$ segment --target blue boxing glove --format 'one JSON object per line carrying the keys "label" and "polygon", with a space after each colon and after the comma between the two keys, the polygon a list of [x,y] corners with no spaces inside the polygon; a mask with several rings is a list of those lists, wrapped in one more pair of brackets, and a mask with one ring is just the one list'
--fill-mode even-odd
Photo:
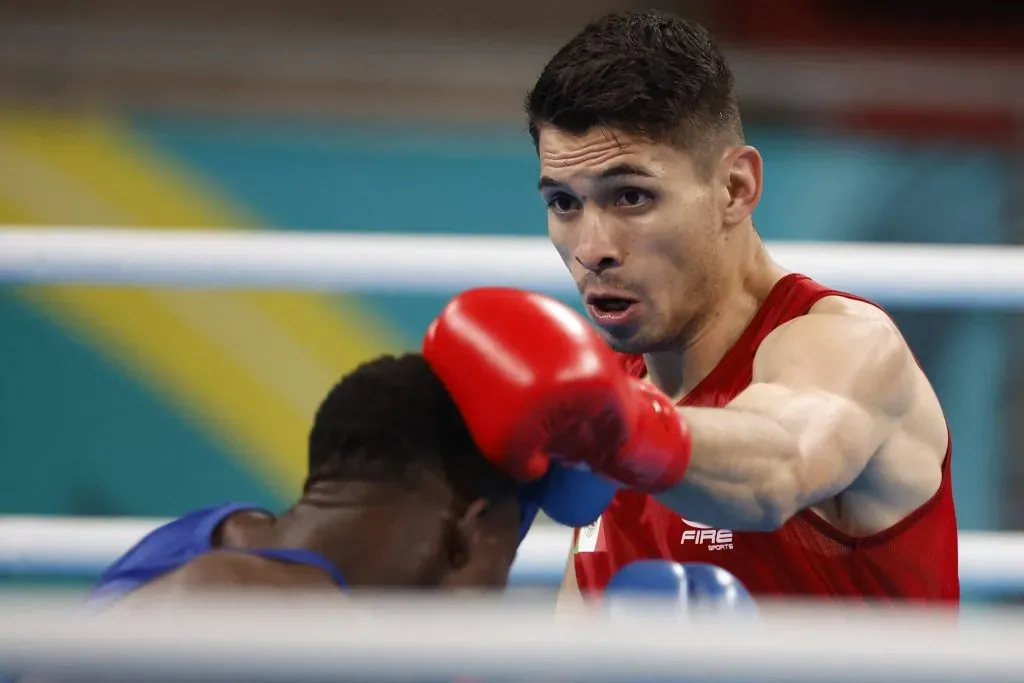
{"label": "blue boxing glove", "polygon": [[[556,522],[569,527],[585,527],[597,520],[610,503],[617,489],[616,485],[586,471],[568,469],[557,463],[552,463],[548,471],[541,479],[520,485],[517,494],[520,511],[520,549],[539,512],[543,511]],[[513,567],[513,575],[517,582],[529,584],[546,584],[547,578],[529,570],[526,563],[518,562]]]}
{"label": "blue boxing glove", "polygon": [[705,563],[680,564],[662,560],[641,560],[625,566],[611,578],[605,590],[605,603],[616,609],[632,599],[655,600],[686,609],[709,609],[714,611],[743,613],[757,610],[748,591],[733,575],[721,568]]}
{"label": "blue boxing glove", "polygon": [[528,531],[540,510],[554,521],[562,525],[577,528],[587,526],[596,521],[612,501],[619,485],[585,470],[568,468],[553,462],[544,476],[539,480],[520,485],[518,497],[520,505],[520,544]]}
{"label": "blue boxing glove", "polygon": [[547,481],[546,488],[540,500],[541,509],[554,521],[565,526],[580,528],[593,524],[610,505],[615,494],[621,486],[586,469],[577,469],[552,463],[542,481]]}

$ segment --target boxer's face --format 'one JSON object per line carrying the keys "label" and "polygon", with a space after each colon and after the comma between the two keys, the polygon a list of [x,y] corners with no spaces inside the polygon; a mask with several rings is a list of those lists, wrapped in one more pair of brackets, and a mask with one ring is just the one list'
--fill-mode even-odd
{"label": "boxer's face", "polygon": [[548,208],[549,235],[581,292],[587,312],[615,349],[638,353],[673,349],[693,335],[693,324],[711,298],[726,234],[722,227],[722,198],[716,173],[700,173],[689,154],[669,145],[649,142],[638,137],[598,128],[576,136],[546,125],[540,131],[538,148],[541,170],[540,193]]}

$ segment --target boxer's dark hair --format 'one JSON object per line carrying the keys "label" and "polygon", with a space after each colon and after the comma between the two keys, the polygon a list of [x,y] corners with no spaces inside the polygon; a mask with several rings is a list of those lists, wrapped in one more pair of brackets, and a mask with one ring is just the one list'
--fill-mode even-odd
{"label": "boxer's dark hair", "polygon": [[423,480],[426,469],[441,473],[458,493],[470,500],[481,497],[495,499],[515,493],[513,479],[489,463],[478,450],[455,404],[424,358],[416,353],[398,357],[384,356],[359,366],[332,388],[318,409],[309,438],[308,455],[309,474],[305,486],[320,480],[404,481],[414,486]]}
{"label": "boxer's dark hair", "polygon": [[743,138],[738,101],[731,70],[709,32],[700,24],[661,11],[614,13],[590,23],[555,54],[543,70],[525,103],[530,132],[537,146],[540,127],[546,124],[573,134],[582,134],[596,127],[603,127],[674,145],[693,153],[698,160],[725,138],[739,143]]}

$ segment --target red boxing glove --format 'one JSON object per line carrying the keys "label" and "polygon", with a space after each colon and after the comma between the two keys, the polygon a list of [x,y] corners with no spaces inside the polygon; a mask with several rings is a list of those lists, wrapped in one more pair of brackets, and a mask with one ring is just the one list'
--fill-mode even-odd
{"label": "red boxing glove", "polygon": [[543,477],[552,459],[570,466],[582,464],[632,488],[653,492],[673,487],[683,476],[690,461],[690,433],[669,399],[655,388],[626,374],[610,348],[581,316],[559,302],[542,295],[506,288],[484,288],[466,291],[452,300],[427,330],[422,352],[457,404],[479,448],[491,461],[523,482]]}

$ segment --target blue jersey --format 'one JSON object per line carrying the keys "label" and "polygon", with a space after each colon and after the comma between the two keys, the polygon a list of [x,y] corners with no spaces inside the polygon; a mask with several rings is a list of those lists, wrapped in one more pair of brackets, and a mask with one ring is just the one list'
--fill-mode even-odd
{"label": "blue jersey", "polygon": [[[198,510],[174,520],[152,531],[105,570],[90,595],[90,602],[103,602],[119,598],[181,567],[201,555],[214,549],[211,539],[215,531],[228,516],[241,511],[263,511],[259,508],[245,503],[227,503]],[[328,573],[340,587],[346,583],[339,571],[320,554],[306,549],[284,548],[266,548],[262,549],[231,549],[234,551],[289,563],[317,567]]]}

